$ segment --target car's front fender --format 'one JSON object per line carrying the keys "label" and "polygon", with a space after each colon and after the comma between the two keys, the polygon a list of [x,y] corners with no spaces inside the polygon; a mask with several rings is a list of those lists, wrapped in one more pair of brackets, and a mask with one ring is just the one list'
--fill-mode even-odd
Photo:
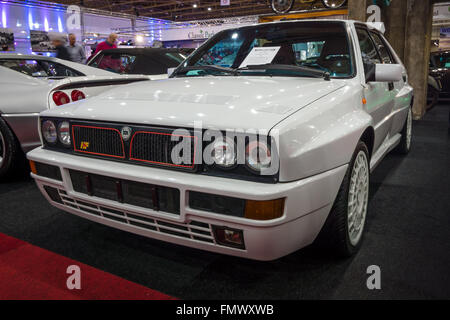
{"label": "car's front fender", "polygon": [[349,163],[358,142],[367,128],[373,127],[373,118],[362,108],[362,91],[360,86],[347,86],[317,101],[286,119],[271,130],[271,136],[277,136],[280,159],[280,173],[279,178],[281,182],[297,180],[318,174]]}

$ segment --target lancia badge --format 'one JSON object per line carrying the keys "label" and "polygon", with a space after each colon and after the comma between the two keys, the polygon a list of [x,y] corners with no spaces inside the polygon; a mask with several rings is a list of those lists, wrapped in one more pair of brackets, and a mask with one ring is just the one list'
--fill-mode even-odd
{"label": "lancia badge", "polygon": [[130,139],[132,133],[132,129],[129,127],[123,127],[121,130],[121,134],[124,140],[127,141]]}

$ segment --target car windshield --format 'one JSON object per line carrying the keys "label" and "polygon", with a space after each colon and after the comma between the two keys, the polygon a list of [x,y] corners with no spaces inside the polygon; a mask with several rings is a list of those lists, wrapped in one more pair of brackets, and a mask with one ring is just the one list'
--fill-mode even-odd
{"label": "car windshield", "polygon": [[438,68],[450,68],[450,53],[441,53],[443,54],[438,54],[432,55],[431,60],[431,65]]}
{"label": "car windshield", "polygon": [[157,51],[147,54],[139,54],[115,52],[113,51],[107,52],[103,52],[93,59],[89,64],[90,66],[121,74],[143,74],[152,75],[167,74],[169,68],[176,68],[187,56],[175,51]]}
{"label": "car windshield", "polygon": [[345,25],[341,22],[319,21],[321,22],[285,22],[273,24],[266,24],[223,31],[219,33],[201,47],[174,73],[174,77],[185,77],[211,75],[255,75],[316,77],[321,74],[327,74],[332,77],[349,77],[353,75],[353,62]]}

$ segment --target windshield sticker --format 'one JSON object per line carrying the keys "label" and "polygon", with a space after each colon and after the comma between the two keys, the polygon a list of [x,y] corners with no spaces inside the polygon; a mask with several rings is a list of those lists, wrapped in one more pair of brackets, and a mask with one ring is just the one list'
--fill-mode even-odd
{"label": "windshield sticker", "polygon": [[275,46],[277,47],[254,47],[250,53],[247,56],[242,63],[240,67],[242,68],[251,65],[255,65],[270,64],[273,60],[279,51],[281,47],[279,46]]}

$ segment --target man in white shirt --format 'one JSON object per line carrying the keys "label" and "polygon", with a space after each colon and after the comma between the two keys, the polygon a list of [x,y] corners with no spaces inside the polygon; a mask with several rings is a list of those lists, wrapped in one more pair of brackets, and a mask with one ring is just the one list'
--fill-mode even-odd
{"label": "man in white shirt", "polygon": [[76,38],[75,34],[71,33],[70,35],[69,33],[69,44],[67,47],[67,49],[69,53],[71,61],[84,64],[86,63],[86,57],[85,52],[82,46],[76,43]]}

